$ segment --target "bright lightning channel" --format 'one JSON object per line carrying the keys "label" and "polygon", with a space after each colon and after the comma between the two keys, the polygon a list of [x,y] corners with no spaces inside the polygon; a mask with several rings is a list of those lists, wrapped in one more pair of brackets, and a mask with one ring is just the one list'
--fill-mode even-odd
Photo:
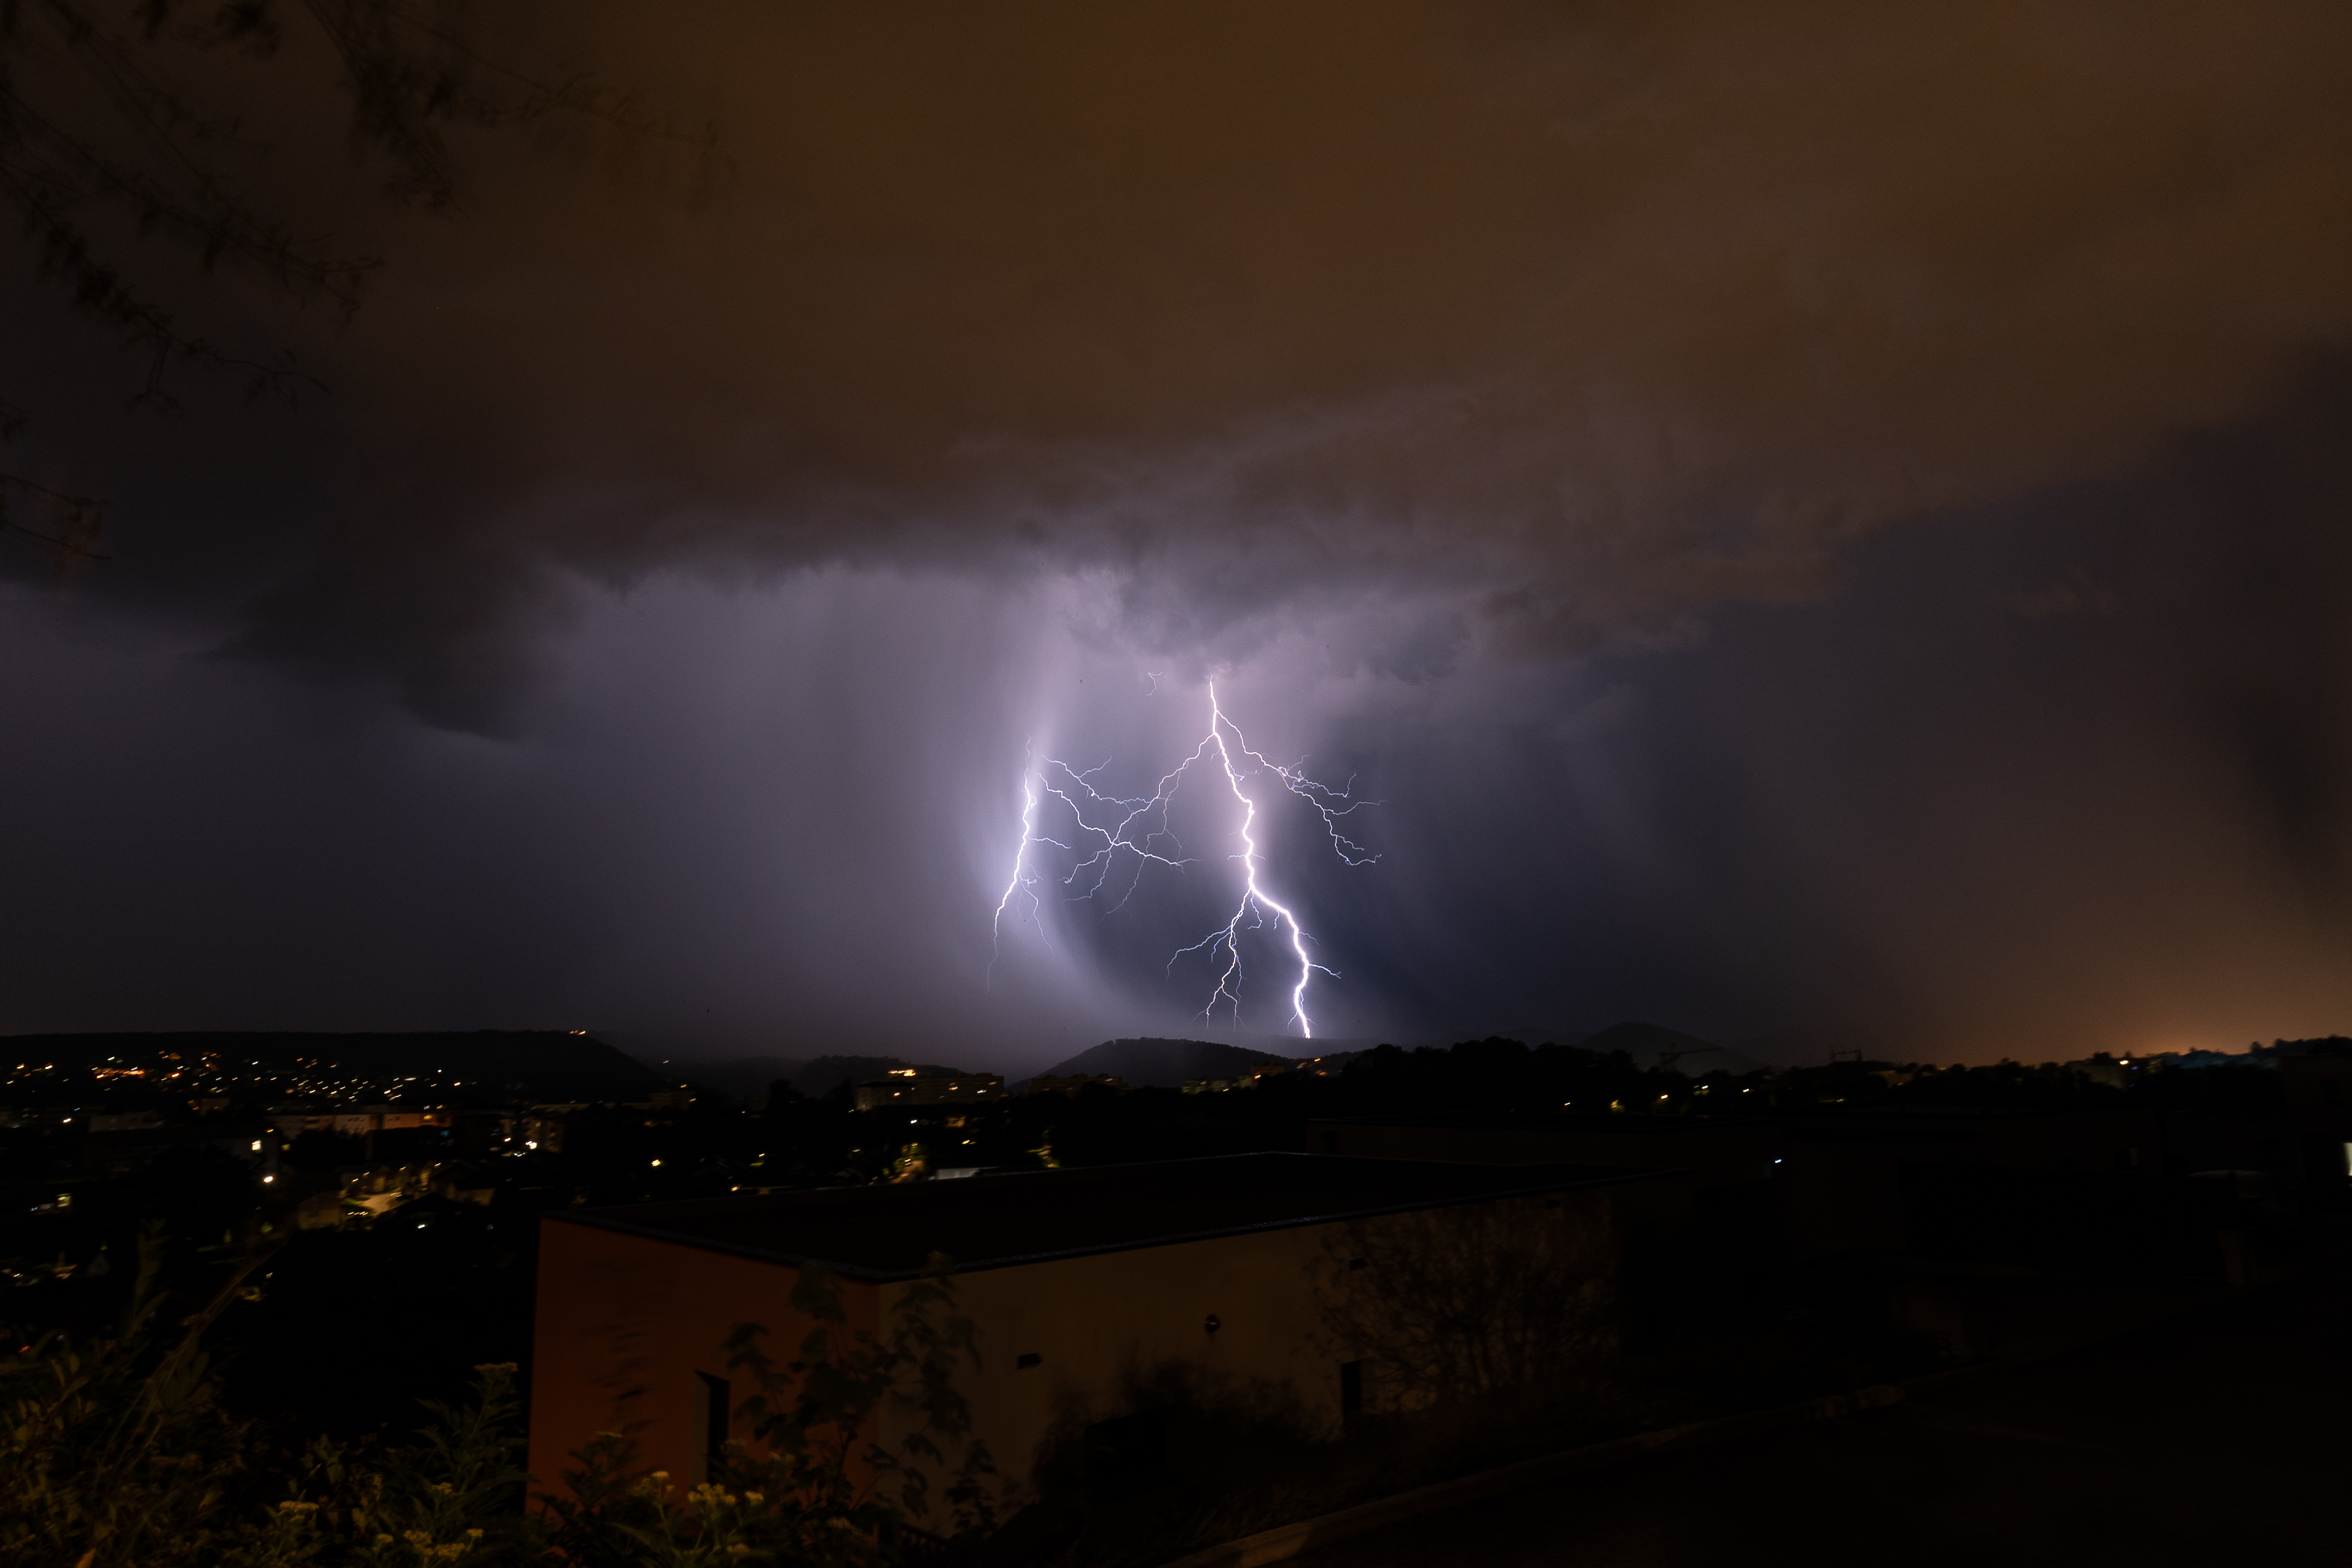
{"label": "bright lightning channel", "polygon": [[[1032,850],[1043,845],[1082,855],[1061,884],[1072,888],[1091,870],[1093,879],[1070,900],[1097,900],[1116,872],[1131,864],[1132,873],[1105,914],[1115,913],[1135,894],[1149,864],[1181,869],[1194,863],[1169,826],[1168,814],[1183,776],[1213,752],[1243,816],[1238,834],[1244,886],[1234,913],[1224,924],[1171,955],[1167,971],[1191,953],[1225,960],[1201,1015],[1206,1019],[1223,1004],[1238,1020],[1243,971],[1239,934],[1272,926],[1297,965],[1288,1021],[1297,1023],[1303,1037],[1314,1037],[1305,1000],[1315,972],[1339,977],[1339,972],[1314,960],[1307,947],[1313,941],[1292,910],[1265,890],[1255,835],[1258,804],[1243,786],[1246,772],[1268,775],[1318,813],[1339,860],[1354,868],[1380,858],[1341,831],[1341,819],[1371,802],[1352,798],[1353,780],[1338,791],[1311,778],[1300,767],[1274,763],[1250,747],[1239,727],[1223,713],[1210,685],[1210,729],[1190,756],[1163,776],[1150,797],[1121,797],[1100,794],[1089,782],[1108,763],[1080,772],[1061,760],[1024,754],[1021,836],[1008,882],[995,911],[993,931],[1001,946],[1003,921],[1017,898],[1025,894],[1041,939],[1045,939],[1039,887],[1045,877],[1032,863]],[[1077,846],[1048,837],[1037,830],[1036,815],[1045,795],[1066,805],[1077,830]]]}
{"label": "bright lightning channel", "polygon": [[[1032,788],[1030,769],[1025,762],[1023,784],[1022,840],[1014,858],[1013,873],[995,911],[994,928],[1001,943],[1001,927],[1006,911],[1017,893],[1027,892],[1031,901],[1031,913],[1041,941],[1050,947],[1042,919],[1042,903],[1034,890],[1036,878],[1027,872],[1025,864],[1028,848],[1034,841],[1034,816],[1037,804],[1036,792]],[[992,988],[995,955],[993,951],[984,984]],[[1024,749],[1024,759],[1034,756]]]}

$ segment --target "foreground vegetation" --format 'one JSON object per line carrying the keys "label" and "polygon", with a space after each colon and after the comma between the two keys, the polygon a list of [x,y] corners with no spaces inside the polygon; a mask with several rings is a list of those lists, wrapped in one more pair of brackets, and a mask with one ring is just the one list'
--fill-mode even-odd
{"label": "foreground vegetation", "polygon": [[[197,1311],[175,1318],[151,1237],[116,1324],[90,1337],[47,1333],[0,1365],[0,1562],[25,1568],[487,1568],[563,1563],[589,1568],[702,1568],[749,1563],[853,1568],[955,1563],[972,1568],[1138,1564],[1438,1479],[1577,1444],[1903,1376],[1934,1363],[1934,1347],[1855,1321],[1748,1325],[1696,1346],[1666,1342],[1621,1353],[1601,1297],[1569,1301],[1563,1334],[1528,1333],[1539,1303],[1558,1299],[1577,1249],[1538,1256],[1510,1229],[1444,1239],[1444,1287],[1419,1307],[1442,1315],[1465,1269],[1481,1298],[1504,1307],[1466,1324],[1402,1321],[1431,1347],[1422,1394],[1334,1439],[1263,1388],[1217,1385],[1187,1367],[1138,1368],[1125,1404],[1170,1411],[1169,1473],[1143,1490],[1105,1487],[1087,1473],[1081,1432],[1045,1462],[1020,1512],[1003,1520],[991,1455],[974,1441],[958,1377],[979,1360],[971,1323],[958,1313],[944,1258],[879,1334],[848,1331],[832,1283],[809,1270],[791,1305],[820,1326],[786,1357],[747,1324],[730,1342],[729,1368],[753,1394],[737,1411],[753,1442],[730,1444],[709,1483],[688,1489],[640,1465],[626,1433],[601,1434],[553,1478],[524,1475],[517,1367],[480,1364],[463,1400],[423,1402],[425,1421],[406,1436],[341,1441],[236,1411],[208,1342],[224,1318],[247,1308],[245,1269]],[[1398,1258],[1400,1285],[1373,1300],[1348,1294],[1368,1275],[1334,1270],[1334,1313],[1414,1314],[1411,1258]],[[890,1448],[863,1436],[886,1405],[914,1417],[912,1435]]]}
{"label": "foreground vegetation", "polygon": [[[756,1391],[740,1409],[754,1443],[730,1443],[710,1482],[682,1492],[665,1473],[643,1471],[626,1433],[601,1434],[546,1490],[521,1470],[522,1426],[514,1364],[478,1365],[467,1400],[425,1403],[426,1421],[410,1440],[389,1446],[315,1437],[297,1447],[226,1404],[206,1332],[243,1291],[243,1270],[201,1310],[173,1322],[152,1237],[118,1324],[81,1342],[53,1331],[0,1363],[0,1560],[16,1568],[479,1568],[555,1561],[597,1568],[676,1568],[765,1563],[845,1568],[896,1561],[935,1539],[917,1520],[975,1536],[993,1521],[990,1456],[974,1443],[955,1374],[974,1355],[971,1323],[958,1315],[945,1271],[908,1291],[893,1322],[879,1334],[848,1331],[833,1283],[818,1270],[804,1270],[792,1305],[818,1324],[789,1361],[777,1361],[755,1324],[737,1330],[729,1365]],[[897,1447],[868,1439],[869,1415],[895,1402],[920,1417]],[[929,1474],[960,1451],[943,1498],[931,1498]]]}

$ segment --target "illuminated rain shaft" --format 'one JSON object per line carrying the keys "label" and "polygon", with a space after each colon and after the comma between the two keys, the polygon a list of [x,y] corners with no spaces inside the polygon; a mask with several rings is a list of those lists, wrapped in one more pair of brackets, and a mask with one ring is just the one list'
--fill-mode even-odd
{"label": "illuminated rain shaft", "polygon": [[[1045,940],[1040,889],[1047,876],[1034,864],[1033,851],[1044,845],[1080,857],[1060,884],[1075,889],[1090,870],[1093,877],[1068,901],[1100,901],[1117,874],[1131,871],[1104,914],[1115,914],[1134,896],[1150,864],[1180,870],[1194,863],[1169,826],[1169,811],[1185,773],[1213,753],[1243,815],[1238,835],[1244,887],[1234,913],[1224,924],[1171,955],[1166,972],[1189,954],[1224,959],[1202,1014],[1205,1019],[1223,1005],[1239,1018],[1243,973],[1240,937],[1244,931],[1271,930],[1297,965],[1286,1023],[1297,1023],[1303,1037],[1314,1037],[1305,1001],[1314,973],[1339,975],[1307,952],[1312,941],[1291,909],[1266,892],[1256,836],[1258,805],[1244,786],[1248,773],[1269,776],[1318,812],[1338,858],[1353,868],[1380,858],[1343,833],[1341,820],[1368,802],[1352,798],[1353,779],[1337,791],[1307,776],[1302,768],[1274,763],[1249,747],[1239,727],[1222,711],[1213,686],[1209,687],[1210,730],[1188,758],[1160,779],[1151,797],[1106,796],[1088,782],[1108,763],[1080,771],[1057,759],[1024,755],[1021,835],[1010,877],[994,914],[993,931],[1000,948],[1006,912],[1025,894],[1042,942]],[[1037,828],[1037,809],[1046,795],[1064,804],[1077,832],[1076,844],[1047,837]]]}

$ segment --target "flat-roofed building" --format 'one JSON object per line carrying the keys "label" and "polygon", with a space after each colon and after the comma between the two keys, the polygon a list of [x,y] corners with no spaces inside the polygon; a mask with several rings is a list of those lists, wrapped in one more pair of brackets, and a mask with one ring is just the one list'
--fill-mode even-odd
{"label": "flat-roofed building", "polygon": [[305,1131],[323,1131],[350,1136],[362,1136],[374,1131],[447,1128],[453,1116],[446,1107],[414,1107],[386,1104],[346,1109],[282,1108],[272,1111],[273,1120],[289,1139]]}
{"label": "flat-roofed building", "polygon": [[600,1432],[632,1429],[646,1464],[696,1484],[714,1442],[745,1435],[727,1415],[750,1392],[730,1375],[721,1347],[738,1324],[762,1324],[770,1350],[788,1361],[809,1328],[787,1305],[803,1268],[819,1264],[835,1276],[850,1329],[877,1330],[936,1252],[950,1257],[958,1309],[976,1323],[982,1365],[960,1381],[1004,1480],[1015,1493],[1043,1456],[1110,1421],[1144,1416],[1170,1379],[1273,1391],[1311,1425],[1335,1429],[1353,1409],[1412,1404],[1412,1390],[1383,1368],[1390,1347],[1365,1342],[1363,1307],[1420,1289],[1398,1258],[1443,1271],[1452,1239],[1497,1237],[1524,1264],[1499,1290],[1540,1289],[1538,1320],[1590,1322],[1613,1281],[1615,1205],[1643,1178],[1612,1169],[1475,1165],[1268,1153],[560,1213],[543,1218],[531,1398],[530,1468],[542,1478],[561,1475],[572,1452]]}
{"label": "flat-roofed building", "polygon": [[896,1069],[883,1078],[856,1087],[852,1097],[856,1109],[863,1110],[962,1106],[1003,1099],[1003,1079],[996,1074],[927,1075],[909,1069]]}
{"label": "flat-roofed building", "polygon": [[1412,1112],[1310,1121],[1307,1147],[1317,1154],[1528,1166],[1550,1163],[1606,1166],[1647,1172],[1652,1178],[1621,1207],[1618,1222],[1629,1330],[1664,1331],[1696,1318],[1758,1318],[1780,1310],[1787,1258],[1786,1143],[1781,1119],[1759,1113],[1705,1116],[1560,1110],[1548,1112]]}
{"label": "flat-roofed building", "polygon": [[1074,1095],[1089,1085],[1097,1086],[1113,1092],[1124,1092],[1127,1087],[1125,1080],[1117,1075],[1102,1074],[1077,1074],[1061,1076],[1041,1075],[1029,1079],[1025,1089],[1028,1094],[1057,1093],[1065,1095]]}

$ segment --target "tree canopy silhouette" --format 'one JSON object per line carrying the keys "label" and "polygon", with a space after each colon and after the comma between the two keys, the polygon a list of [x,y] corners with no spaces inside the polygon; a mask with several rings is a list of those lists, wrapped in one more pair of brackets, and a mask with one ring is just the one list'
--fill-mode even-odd
{"label": "tree canopy silhouette", "polygon": [[[629,92],[609,89],[584,74],[539,76],[478,49],[462,3],[422,16],[392,0],[10,0],[0,7],[0,196],[41,282],[88,321],[112,333],[139,366],[134,402],[170,406],[173,370],[187,366],[232,378],[249,397],[297,400],[326,390],[285,345],[221,342],[189,322],[157,274],[159,250],[195,263],[202,279],[235,271],[291,303],[353,313],[383,259],[348,247],[286,198],[257,194],[257,169],[271,149],[252,98],[275,72],[332,73],[347,110],[353,180],[373,181],[387,200],[442,214],[459,202],[462,169],[450,132],[462,127],[507,128],[561,115],[598,123],[626,138],[686,141],[710,151],[714,131],[680,132]],[[53,489],[0,467],[0,531],[37,542],[66,564],[97,556],[105,508],[98,498]],[[0,440],[17,435],[32,416],[0,387]],[[227,69],[233,57],[271,71]]]}

